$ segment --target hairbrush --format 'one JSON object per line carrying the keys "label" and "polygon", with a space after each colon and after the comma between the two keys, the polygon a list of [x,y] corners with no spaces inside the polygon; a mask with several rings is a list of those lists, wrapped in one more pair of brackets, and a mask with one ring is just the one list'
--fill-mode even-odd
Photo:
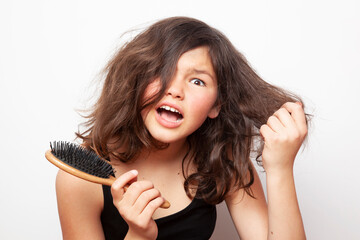
{"label": "hairbrush", "polygon": [[[50,150],[46,151],[45,155],[46,159],[59,168],[75,176],[91,182],[111,186],[116,179],[115,176],[115,171],[111,164],[107,161],[99,157],[96,153],[76,144],[62,141],[55,141],[52,143],[50,143]],[[169,208],[170,204],[166,199],[165,202],[159,207],[164,208]],[[129,185],[124,187],[124,191],[126,191]]]}

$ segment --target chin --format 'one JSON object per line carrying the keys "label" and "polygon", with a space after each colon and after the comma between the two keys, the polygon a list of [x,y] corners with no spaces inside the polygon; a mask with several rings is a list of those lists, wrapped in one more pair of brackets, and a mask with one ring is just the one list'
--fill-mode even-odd
{"label": "chin", "polygon": [[179,136],[173,136],[173,134],[162,134],[156,133],[158,134],[151,134],[154,139],[162,143],[169,144],[180,142],[182,142],[187,138],[179,138]]}
{"label": "chin", "polygon": [[154,137],[154,139],[162,143],[169,144],[176,142],[180,141],[178,140],[180,139],[176,139],[167,137]]}

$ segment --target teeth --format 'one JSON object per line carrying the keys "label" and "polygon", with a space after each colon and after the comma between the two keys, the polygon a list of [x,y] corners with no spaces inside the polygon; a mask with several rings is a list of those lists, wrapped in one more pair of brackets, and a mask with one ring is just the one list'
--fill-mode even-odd
{"label": "teeth", "polygon": [[159,108],[164,109],[168,111],[174,112],[180,114],[181,114],[179,111],[174,108],[173,108],[169,106],[162,106]]}

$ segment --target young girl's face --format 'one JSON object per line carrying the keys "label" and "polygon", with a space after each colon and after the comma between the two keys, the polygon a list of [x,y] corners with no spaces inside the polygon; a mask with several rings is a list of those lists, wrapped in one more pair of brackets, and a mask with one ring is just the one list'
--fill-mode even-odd
{"label": "young girl's face", "polygon": [[[171,143],[184,140],[192,133],[200,127],[207,117],[214,118],[219,114],[219,107],[215,105],[217,98],[217,80],[208,51],[208,47],[198,47],[183,54],[179,59],[177,64],[175,73],[162,99],[157,103],[148,107],[142,111],[142,116],[146,127],[152,136],[159,141],[166,143]],[[153,81],[145,90],[144,99],[149,98],[159,91],[160,87],[160,78]]]}

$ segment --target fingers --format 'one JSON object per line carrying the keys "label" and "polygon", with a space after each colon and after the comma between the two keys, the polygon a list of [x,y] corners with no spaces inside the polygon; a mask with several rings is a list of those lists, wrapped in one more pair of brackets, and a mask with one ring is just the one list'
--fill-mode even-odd
{"label": "fingers", "polygon": [[261,126],[260,131],[261,136],[264,138],[265,142],[266,145],[266,139],[273,135],[274,133],[274,131],[267,125],[265,124]]}
{"label": "fingers", "polygon": [[291,117],[293,120],[298,129],[302,132],[306,132],[307,128],[306,119],[304,111],[301,103],[299,102],[294,103],[292,102],[287,102],[281,107],[287,110],[291,115]]}
{"label": "fingers", "polygon": [[295,121],[292,118],[290,113],[286,109],[282,107],[273,114],[282,124],[285,128],[289,128],[296,127]]}
{"label": "fingers", "polygon": [[125,191],[125,187],[132,182],[136,181],[138,173],[136,170],[132,170],[123,174],[118,178],[116,180],[111,186],[111,193],[113,197],[114,203],[115,201],[117,202],[121,200]]}
{"label": "fingers", "polygon": [[285,127],[280,120],[276,115],[272,115],[274,116],[270,116],[267,122],[267,126],[271,128],[274,132],[279,132],[277,133],[283,132],[284,127]]}
{"label": "fingers", "polygon": [[134,205],[135,210],[136,209],[139,209],[139,212],[142,212],[150,202],[157,198],[162,198],[160,193],[158,189],[153,188],[148,190],[147,190],[142,193],[138,198]]}
{"label": "fingers", "polygon": [[165,202],[164,198],[160,197],[158,197],[149,202],[142,212],[141,215],[145,218],[151,218],[153,215],[156,209],[157,209]]}
{"label": "fingers", "polygon": [[295,136],[305,136],[307,133],[307,128],[305,114],[301,103],[287,102],[278,110],[271,116],[269,118],[266,124],[265,124],[260,128],[260,132],[263,137],[268,137],[273,135],[276,133],[283,135],[285,134],[288,135]]}
{"label": "fingers", "polygon": [[141,182],[137,182],[130,185],[125,195],[124,196],[123,201],[127,203],[127,205],[132,207],[134,212],[134,213],[139,214],[143,211],[147,204],[152,200],[157,197],[160,197],[160,192],[156,189],[155,189],[153,184],[149,181],[139,181]]}
{"label": "fingers", "polygon": [[119,212],[127,222],[137,222],[137,219],[146,219],[150,220],[156,209],[160,207],[165,201],[165,199],[161,197],[160,191],[154,188],[153,182],[147,181],[134,181],[137,178],[138,172],[134,170],[125,173],[120,176],[113,184],[111,188],[111,192],[113,197],[114,206],[115,205]]}
{"label": "fingers", "polygon": [[120,201],[125,191],[124,187],[136,180],[138,173],[136,170],[132,170],[123,174],[113,183],[111,187],[111,191],[113,198],[114,201]]}
{"label": "fingers", "polygon": [[307,128],[305,114],[302,108],[302,105],[297,103],[287,102],[268,119],[267,123],[261,126],[260,131],[261,136],[264,138],[264,146],[262,154],[263,163],[267,173],[274,172],[278,172],[278,170],[292,170],[294,160],[301,145],[307,133]]}
{"label": "fingers", "polygon": [[129,227],[127,235],[130,239],[155,239],[158,231],[157,226],[152,217],[155,211],[162,205],[164,201],[159,192],[150,181],[135,181],[138,175],[137,171],[131,171],[123,174],[113,183],[112,188],[113,202],[118,211]]}
{"label": "fingers", "polygon": [[307,127],[306,126],[306,120],[304,111],[300,102],[295,103],[291,102],[287,102],[278,110],[271,116],[269,118],[267,124],[270,128],[276,132],[278,132],[282,131],[282,127],[289,128],[299,128],[297,129],[302,130]]}

